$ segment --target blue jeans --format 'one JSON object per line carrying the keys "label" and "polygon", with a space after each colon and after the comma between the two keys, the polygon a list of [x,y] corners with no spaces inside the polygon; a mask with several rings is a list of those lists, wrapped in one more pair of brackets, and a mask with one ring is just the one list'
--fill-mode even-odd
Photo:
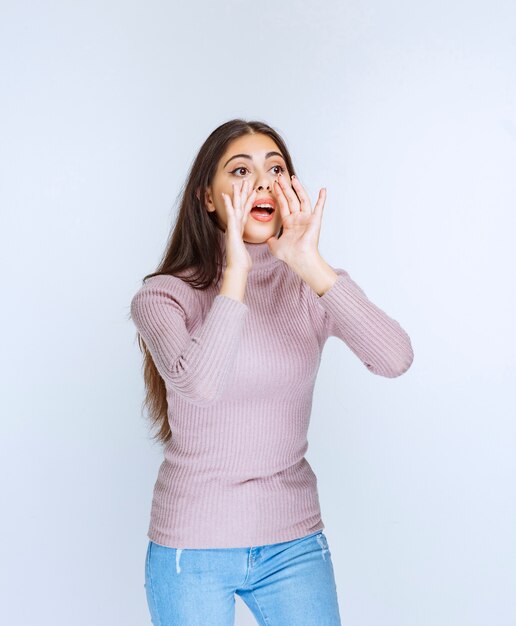
{"label": "blue jeans", "polygon": [[149,540],[145,565],[145,589],[153,626],[233,626],[235,613],[235,593],[239,595],[254,615],[260,626],[341,626],[331,554],[325,534],[320,530],[304,537],[286,542],[243,548],[178,549],[162,546]]}

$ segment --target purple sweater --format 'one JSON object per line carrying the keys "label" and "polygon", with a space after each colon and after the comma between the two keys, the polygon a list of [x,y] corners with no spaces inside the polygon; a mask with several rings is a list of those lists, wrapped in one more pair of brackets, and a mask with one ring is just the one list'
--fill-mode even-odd
{"label": "purple sweater", "polygon": [[335,284],[321,297],[285,263],[272,255],[267,244],[245,244],[253,260],[243,303],[220,293],[220,282],[205,290],[195,290],[177,276],[162,275],[149,278],[131,300],[131,318],[146,344],[167,387],[168,415],[172,437],[164,449],[164,456],[154,488],[148,537],[160,545],[178,548],[211,548],[244,547],[289,541],[325,528],[321,516],[316,477],[305,457],[314,386],[325,341],[330,335],[340,338],[371,373],[390,378],[402,375],[414,361],[410,338],[400,325],[372,303],[344,269],[332,268],[339,275]]}

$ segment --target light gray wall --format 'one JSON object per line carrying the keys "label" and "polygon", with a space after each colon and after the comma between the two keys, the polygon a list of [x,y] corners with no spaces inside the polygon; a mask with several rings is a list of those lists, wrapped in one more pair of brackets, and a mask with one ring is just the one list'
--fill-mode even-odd
{"label": "light gray wall", "polygon": [[[314,199],[323,185],[328,191],[319,250],[328,263],[347,269],[369,297],[408,330],[416,355],[411,369],[399,379],[372,376],[342,342],[332,337],[326,346],[316,388],[307,455],[318,477],[322,510],[336,574],[343,624],[350,626],[512,626],[516,623],[515,468],[515,321],[516,7],[509,1],[358,2],[125,2],[109,0],[101,2],[2,2],[0,23],[1,81],[0,179],[2,287],[2,413],[1,618],[10,625],[138,626],[150,624],[143,587],[148,516],[161,450],[150,442],[146,420],[140,414],[143,386],[134,327],[126,318],[131,297],[160,258],[173,218],[172,206],[197,148],[217,125],[236,116],[267,121],[283,134],[292,152],[300,178]],[[254,624],[249,612],[237,597],[237,625]]]}

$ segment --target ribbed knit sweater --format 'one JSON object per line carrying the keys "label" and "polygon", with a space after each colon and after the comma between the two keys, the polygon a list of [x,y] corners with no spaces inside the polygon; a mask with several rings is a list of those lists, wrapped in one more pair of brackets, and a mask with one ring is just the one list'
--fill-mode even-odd
{"label": "ribbed knit sweater", "polygon": [[131,317],[166,385],[171,439],[163,448],[164,456],[154,488],[148,537],[160,545],[178,548],[212,548],[247,547],[292,540],[325,528],[320,509],[316,476],[305,457],[314,386],[325,341],[331,336],[339,337],[371,373],[386,377],[398,377],[409,368],[414,358],[410,338],[400,325],[373,303],[344,269],[333,268],[339,279],[321,297],[284,262],[271,254],[267,244],[244,243],[253,260],[243,302],[219,293],[221,283],[214,283],[206,290],[196,290],[177,276],[161,275],[148,278],[131,300]]}

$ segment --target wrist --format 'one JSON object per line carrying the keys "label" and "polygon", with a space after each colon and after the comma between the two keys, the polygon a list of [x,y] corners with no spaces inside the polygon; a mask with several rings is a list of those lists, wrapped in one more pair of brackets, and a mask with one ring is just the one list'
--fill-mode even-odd
{"label": "wrist", "polygon": [[331,266],[318,254],[313,254],[297,260],[292,268],[316,293],[320,297],[330,289],[336,283],[338,276]]}
{"label": "wrist", "polygon": [[232,276],[236,278],[241,277],[246,277],[251,269],[244,266],[238,265],[227,265],[224,271],[224,275]]}
{"label": "wrist", "polygon": [[315,268],[327,265],[318,252],[311,252],[298,254],[291,261],[287,261],[288,265],[297,273],[302,276],[307,273],[311,272]]}

